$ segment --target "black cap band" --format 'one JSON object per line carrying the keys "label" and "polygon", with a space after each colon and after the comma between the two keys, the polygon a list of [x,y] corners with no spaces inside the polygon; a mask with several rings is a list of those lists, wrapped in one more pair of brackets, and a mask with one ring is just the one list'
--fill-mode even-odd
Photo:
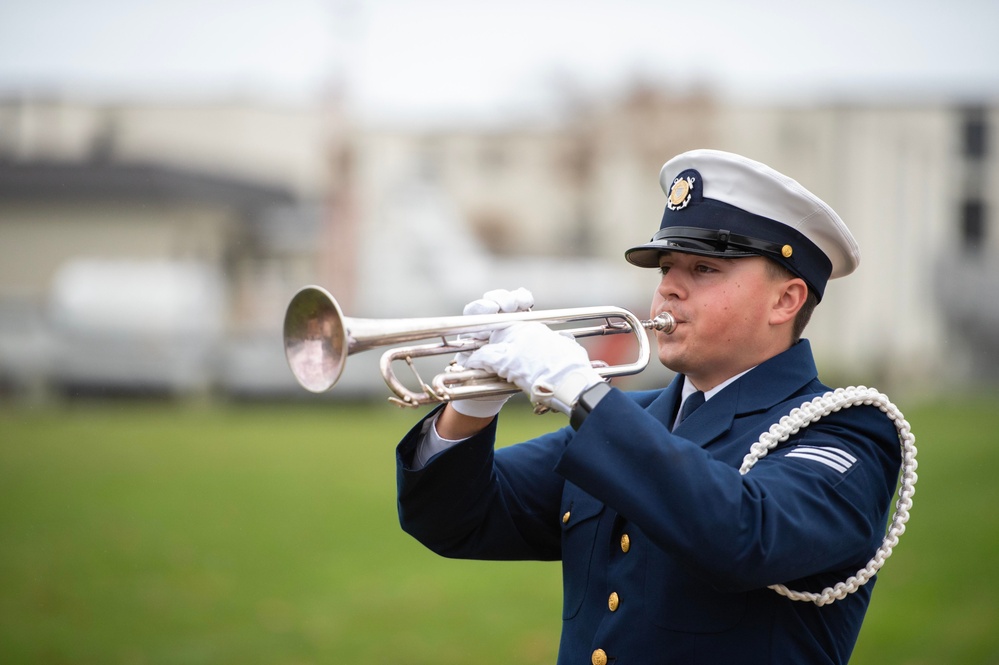
{"label": "black cap band", "polygon": [[753,255],[762,254],[779,260],[783,258],[782,249],[786,244],[769,242],[764,240],[734,233],[726,229],[711,230],[694,227],[671,227],[658,231],[653,237],[652,242],[672,240],[685,251],[701,250],[730,255],[739,254]]}

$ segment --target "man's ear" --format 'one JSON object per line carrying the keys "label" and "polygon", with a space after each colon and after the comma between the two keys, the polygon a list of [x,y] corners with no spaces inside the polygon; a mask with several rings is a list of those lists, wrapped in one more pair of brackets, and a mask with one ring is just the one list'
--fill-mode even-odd
{"label": "man's ear", "polygon": [[805,303],[808,295],[808,287],[801,278],[793,278],[781,283],[777,292],[777,298],[772,309],[770,323],[774,325],[779,325],[793,321],[798,312]]}

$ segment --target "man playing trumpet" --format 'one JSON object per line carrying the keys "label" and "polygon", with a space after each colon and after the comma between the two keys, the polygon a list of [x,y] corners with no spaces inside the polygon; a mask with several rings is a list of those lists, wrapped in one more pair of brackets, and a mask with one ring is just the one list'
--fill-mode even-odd
{"label": "man playing trumpet", "polygon": [[[667,161],[659,177],[668,200],[661,225],[651,240],[624,253],[631,264],[661,271],[651,306],[652,317],[667,311],[676,321],[675,331],[657,333],[659,360],[677,375],[666,389],[628,393],[612,387],[593,369],[584,349],[574,340],[539,323],[517,323],[492,332],[488,344],[457,359],[464,367],[487,370],[517,385],[533,402],[569,415],[569,425],[530,441],[494,451],[497,418],[506,396],[452,401],[430,414],[404,438],[397,451],[401,527],[436,553],[458,558],[562,560],[564,587],[563,623],[558,662],[591,664],[846,663],[856,642],[873,584],[828,604],[795,601],[767,587],[778,584],[809,591],[826,589],[861,569],[881,543],[900,466],[899,438],[894,423],[876,407],[858,406],[829,413],[777,445],[748,472],[740,475],[739,466],[757,438],[793,409],[829,390],[818,378],[809,343],[800,336],[829,279],[853,273],[860,259],[855,239],[835,212],[800,184],[758,162],[724,152],[697,149]],[[494,291],[467,306],[466,313],[513,311],[534,305],[528,291]]]}

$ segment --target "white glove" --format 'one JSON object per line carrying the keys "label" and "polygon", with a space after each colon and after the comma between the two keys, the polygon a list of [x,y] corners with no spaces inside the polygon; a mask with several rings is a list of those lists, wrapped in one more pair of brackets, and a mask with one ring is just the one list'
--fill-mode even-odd
{"label": "white glove", "polygon": [[[463,310],[463,315],[495,314],[501,312],[505,313],[530,310],[534,304],[533,294],[525,288],[519,288],[513,291],[499,289],[486,292],[483,297],[467,304]],[[452,401],[451,405],[457,412],[465,415],[483,418],[495,416],[512,395],[491,396]],[[468,368],[467,362],[471,352],[460,352],[455,355],[452,367]],[[459,335],[459,339],[466,338],[481,340],[489,340],[490,330]]]}
{"label": "white glove", "polygon": [[[524,288],[519,288],[513,291],[499,289],[490,291],[484,294],[482,298],[468,303],[463,310],[463,315],[506,313],[530,310],[534,305],[534,298],[531,292]],[[488,339],[489,332],[480,333],[475,333],[477,339]]]}
{"label": "white glove", "polygon": [[465,363],[468,368],[488,370],[513,383],[530,396],[532,402],[561,412],[568,415],[583,391],[604,380],[593,367],[585,350],[572,336],[555,331],[538,322],[524,322],[494,331],[488,344],[473,352]]}

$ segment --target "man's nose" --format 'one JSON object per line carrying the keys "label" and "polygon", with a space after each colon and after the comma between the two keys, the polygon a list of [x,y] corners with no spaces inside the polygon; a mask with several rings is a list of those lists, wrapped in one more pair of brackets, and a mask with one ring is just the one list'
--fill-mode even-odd
{"label": "man's nose", "polygon": [[665,299],[674,298],[681,298],[686,292],[686,288],[681,277],[676,270],[670,270],[661,276],[658,291],[661,297]]}

